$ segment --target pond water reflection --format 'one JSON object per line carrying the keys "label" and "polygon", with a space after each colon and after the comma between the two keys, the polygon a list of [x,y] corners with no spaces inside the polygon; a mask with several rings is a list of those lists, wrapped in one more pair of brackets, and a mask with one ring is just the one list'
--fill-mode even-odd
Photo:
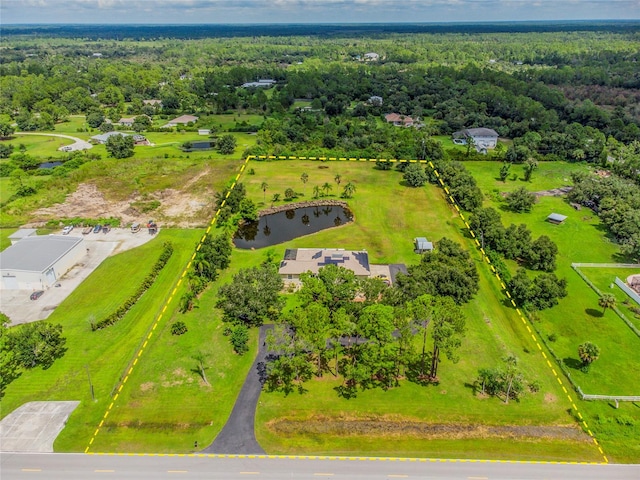
{"label": "pond water reflection", "polygon": [[272,214],[262,216],[258,221],[245,224],[235,233],[233,242],[239,248],[247,249],[254,248],[260,248],[285,242],[304,235],[318,232],[325,229],[349,223],[354,220],[351,211],[341,206],[310,206],[296,208]]}

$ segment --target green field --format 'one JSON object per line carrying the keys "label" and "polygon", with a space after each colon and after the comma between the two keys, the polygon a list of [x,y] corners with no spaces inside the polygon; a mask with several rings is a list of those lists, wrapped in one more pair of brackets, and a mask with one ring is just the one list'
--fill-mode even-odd
{"label": "green field", "polygon": [[[507,443],[504,439],[490,438],[474,441],[474,451],[468,451],[469,443],[446,438],[429,446],[429,442],[396,442],[394,434],[380,436],[373,442],[371,435],[349,436],[348,440],[337,435],[317,435],[305,429],[316,418],[348,418],[356,420],[371,417],[380,419],[388,416],[407,422],[488,424],[493,425],[561,425],[573,423],[565,413],[569,405],[514,311],[503,307],[501,295],[493,277],[477,258],[481,279],[481,292],[466,308],[468,329],[457,366],[443,360],[441,384],[437,386],[421,387],[405,381],[400,388],[384,392],[379,390],[364,392],[355,400],[340,399],[333,389],[335,381],[328,379],[311,382],[308,394],[285,397],[276,393],[262,393],[256,428],[259,441],[268,452],[310,454],[331,452],[335,453],[470,457],[482,452],[490,458],[517,458],[525,450],[533,457],[555,459],[562,457],[598,461],[598,452],[586,443],[579,442],[568,448],[564,441],[547,439],[530,443],[524,439],[519,448],[512,442],[510,448],[501,448]],[[352,181],[358,189],[349,204],[355,215],[355,223],[301,238],[273,248],[281,256],[285,248],[325,246],[356,249],[368,248],[371,263],[404,262],[408,264],[419,261],[413,250],[412,239],[418,235],[436,241],[444,235],[470,246],[457,215],[446,203],[440,190],[432,185],[420,190],[401,186],[401,173],[379,171],[366,164],[334,162],[283,161],[251,163],[256,174],[244,177],[248,193],[257,202],[263,202],[262,182],[268,183],[267,198],[290,187],[304,194],[299,200],[309,198],[314,186],[328,182],[334,185],[333,198],[339,189],[333,180],[336,174],[341,175],[341,184]],[[507,353],[514,353],[520,358],[528,380],[541,382],[541,392],[527,395],[521,402],[506,406],[498,399],[480,399],[474,396],[472,385],[480,366],[495,367]],[[301,431],[277,436],[271,426],[281,419],[302,422]],[[299,178],[305,172],[310,177],[306,186]],[[447,451],[440,451],[438,445],[444,445]]]}
{"label": "green field", "polygon": [[[568,296],[560,301],[557,307],[534,314],[537,319],[534,325],[558,358],[562,360],[573,380],[585,393],[609,395],[638,395],[637,380],[640,376],[640,340],[624,322],[612,311],[603,312],[598,305],[598,295],[571,269],[571,262],[608,263],[624,261],[616,245],[609,241],[604,228],[595,214],[586,208],[576,211],[561,197],[541,197],[529,214],[512,213],[505,208],[500,193],[524,185],[532,192],[570,185],[570,175],[572,171],[589,170],[587,165],[566,163],[541,163],[528,184],[521,180],[502,182],[496,179],[500,164],[496,162],[465,162],[465,166],[472,172],[485,196],[484,206],[492,206],[502,214],[503,225],[525,223],[532,232],[532,238],[545,234],[556,243],[559,249],[556,274],[568,281]],[[582,405],[599,440],[605,444],[605,451],[621,461],[637,461],[640,456],[640,438],[628,439],[634,427],[625,425],[625,417],[632,418],[632,423],[640,421],[640,416],[631,404],[621,405],[620,411],[610,412],[607,402],[586,402]],[[585,341],[592,341],[601,348],[601,356],[586,375],[580,370],[577,347]],[[553,212],[569,216],[562,225],[554,225],[545,221],[547,215]],[[508,263],[515,271],[515,262]]]}
{"label": "green field", "polygon": [[[174,299],[91,447],[92,451],[143,451],[187,453],[196,438],[203,447],[213,440],[225,422],[255,353],[255,331],[249,354],[241,357],[232,354],[214,306],[218,287],[229,280],[236,270],[261,262],[269,250],[279,259],[287,248],[308,247],[367,248],[372,263],[418,262],[411,239],[420,235],[434,241],[446,236],[470,247],[479,269],[481,291],[465,308],[468,329],[456,365],[443,358],[439,384],[423,387],[403,379],[399,388],[361,392],[356,399],[344,400],[335,393],[336,380],[330,377],[309,382],[306,395],[262,392],[257,412],[256,435],[267,453],[376,455],[465,458],[583,461],[603,461],[602,455],[570,414],[571,405],[513,308],[509,308],[497,282],[472,245],[455,210],[448,205],[441,190],[433,186],[415,189],[402,186],[400,172],[376,170],[368,163],[295,161],[252,162],[243,178],[249,197],[262,206],[270,206],[272,195],[291,187],[300,194],[296,201],[311,199],[314,185],[333,184],[329,198],[336,198],[347,181],[357,185],[354,197],[347,202],[354,213],[355,222],[268,248],[252,251],[234,250],[231,267],[202,295],[198,307],[184,316],[173,312],[178,302]],[[8,413],[25,401],[41,399],[82,400],[54,447],[61,451],[83,451],[108,407],[110,395],[165,302],[201,234],[198,230],[163,231],[159,240],[109,259],[52,314],[50,320],[63,323],[70,351],[49,370],[27,372],[8,388],[3,411]],[[571,219],[557,227],[544,222],[547,208],[564,214],[574,212],[558,198],[546,197],[526,217],[502,211],[504,222],[527,221],[535,236],[545,232],[560,246],[558,274],[578,278],[570,279],[569,296],[557,307],[541,314],[536,326],[545,336],[557,331],[561,338],[549,344],[559,356],[576,356],[573,342],[579,331],[600,345],[604,352],[589,374],[570,373],[586,391],[593,384],[602,390],[617,385],[633,385],[632,378],[637,378],[638,354],[611,347],[610,343],[637,341],[627,335],[630,330],[612,311],[585,326],[580,311],[597,304],[597,295],[568,267],[572,261],[612,261],[617,247],[604,241],[597,218]],[[640,455],[634,424],[639,420],[632,404],[624,404],[614,413],[606,403],[579,402],[579,407],[612,461],[637,461]],[[474,384],[479,367],[496,367],[509,352],[517,355],[527,382],[537,382],[541,389],[507,405],[495,398],[476,396]],[[151,265],[159,253],[162,236],[173,240],[177,251],[153,287],[119,324],[99,332],[89,332],[89,319],[104,314],[128,296],[147,272],[141,265]],[[486,432],[463,440],[458,430],[462,424],[482,429],[521,428],[515,437]],[[403,434],[403,428],[427,424],[445,429],[429,440]],[[198,350],[207,356],[210,387],[203,385],[196,374],[193,356]],[[388,426],[388,430],[368,431],[366,426],[346,434],[335,425],[355,426],[371,420]],[[121,276],[126,280],[116,295],[106,295],[104,276]],[[171,336],[168,325],[179,318],[187,323],[190,332],[180,337]],[[216,182],[224,184],[238,164],[226,162]],[[89,367],[97,398],[91,402],[85,364]],[[155,189],[164,177],[176,177],[176,172],[148,178]],[[114,196],[131,188],[125,184],[113,189]],[[580,234],[583,249],[571,241]],[[310,180],[304,185],[300,178],[304,172]],[[341,187],[335,183],[336,174],[341,176]],[[269,184],[265,196],[261,183]],[[576,328],[567,333],[559,328]]]}
{"label": "green field", "polygon": [[[49,369],[28,371],[10,385],[2,402],[2,414],[6,415],[25,402],[39,400],[79,400],[80,404],[71,417],[67,426],[54,443],[57,451],[84,451],[112,399],[115,390],[153,322],[160,312],[202,233],[197,230],[163,230],[157,238],[141,247],[109,258],[57,308],[48,321],[62,324],[67,341],[67,353]],[[221,340],[220,323],[207,317],[186,320],[190,332],[180,337],[174,337],[168,332],[169,316],[159,324],[135,374],[142,376],[145,387],[124,390],[122,396],[130,394],[136,400],[131,405],[121,401],[111,418],[118,419],[117,413],[124,410],[125,420],[133,413],[136,420],[149,419],[152,423],[141,442],[134,426],[118,420],[115,437],[108,433],[114,426],[108,421],[93,447],[113,451],[185,451],[187,445],[193,445],[193,435],[202,433],[203,437],[214,435],[228,414],[251,360],[251,355],[237,359],[230,355],[228,342]],[[174,254],[153,285],[119,323],[100,331],[91,332],[90,323],[111,312],[136,289],[159,255],[164,240],[174,243]],[[196,366],[191,357],[199,347],[211,358],[212,388],[199,388],[198,376],[191,371]],[[95,396],[92,400],[87,371],[90,375]],[[136,410],[135,404],[144,406],[146,417]],[[138,377],[133,376],[126,386],[131,387]],[[221,415],[212,414],[213,408],[221,408]],[[145,393],[153,394],[152,400],[146,402]],[[208,418],[206,422],[197,416],[196,411]],[[118,289],[109,288],[116,280]],[[205,345],[200,342],[209,338]],[[187,411],[194,415],[183,415]]]}
{"label": "green field", "polygon": [[624,281],[631,275],[636,274],[640,274],[640,268],[598,268],[580,267],[581,272],[586,275],[593,284],[603,293],[612,293],[616,298],[616,306],[625,316],[629,320],[640,330],[640,314],[630,308],[639,309],[640,305],[635,302],[619,287],[615,283],[615,278],[617,277]]}

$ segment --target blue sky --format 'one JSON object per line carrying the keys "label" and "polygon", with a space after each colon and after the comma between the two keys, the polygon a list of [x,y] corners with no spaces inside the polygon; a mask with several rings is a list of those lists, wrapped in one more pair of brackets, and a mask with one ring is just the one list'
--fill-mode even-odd
{"label": "blue sky", "polygon": [[25,23],[207,23],[351,23],[491,21],[532,20],[640,19],[640,0],[0,0],[0,22],[4,24]]}

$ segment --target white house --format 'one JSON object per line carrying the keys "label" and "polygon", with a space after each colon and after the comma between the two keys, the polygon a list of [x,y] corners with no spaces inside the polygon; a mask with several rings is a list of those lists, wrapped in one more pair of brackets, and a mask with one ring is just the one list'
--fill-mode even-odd
{"label": "white house", "polygon": [[453,133],[453,143],[460,145],[466,145],[470,137],[473,141],[477,151],[485,151],[488,149],[492,149],[496,147],[499,134],[495,130],[487,128],[470,128]]}
{"label": "white house", "polygon": [[82,237],[48,235],[50,236],[37,236],[24,238],[6,249],[0,253],[0,276],[1,280],[0,288],[7,289],[41,290],[51,286],[77,263],[85,253]]}
{"label": "white house", "polygon": [[270,79],[260,79],[256,82],[247,82],[241,85],[242,88],[268,88],[276,84],[276,80]]}
{"label": "white house", "polygon": [[373,52],[369,52],[364,54],[364,61],[378,61],[380,57],[378,53]]}

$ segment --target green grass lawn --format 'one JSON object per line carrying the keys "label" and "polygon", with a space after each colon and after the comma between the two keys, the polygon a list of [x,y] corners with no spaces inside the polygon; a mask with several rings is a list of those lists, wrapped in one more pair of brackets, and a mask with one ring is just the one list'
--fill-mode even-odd
{"label": "green grass lawn", "polygon": [[58,151],[58,148],[64,145],[68,145],[75,142],[69,139],[47,136],[43,133],[43,135],[15,135],[12,139],[5,142],[14,146],[14,153],[19,152],[19,146],[23,144],[25,148],[24,153],[35,157],[39,157],[44,159],[53,158],[60,158],[68,154],[64,152]]}
{"label": "green grass lawn", "polygon": [[634,301],[619,287],[615,283],[615,278],[617,277],[626,282],[627,277],[634,274],[640,274],[640,268],[598,268],[580,267],[581,272],[586,275],[593,284],[603,293],[612,293],[616,298],[616,305],[626,317],[629,320],[640,330],[640,315],[630,309],[632,308],[640,309],[640,306]]}
{"label": "green grass lawn", "polygon": [[[399,418],[429,422],[459,422],[463,423],[556,425],[573,423],[566,411],[569,405],[514,310],[503,308],[501,295],[492,276],[474,251],[481,275],[481,292],[466,308],[468,331],[460,353],[461,361],[456,365],[443,360],[441,382],[439,386],[421,387],[405,381],[400,388],[384,392],[379,390],[364,392],[355,400],[340,399],[333,389],[335,383],[330,379],[310,382],[308,394],[285,397],[277,393],[263,393],[258,411],[257,434],[262,446],[270,453],[299,453],[312,454],[332,451],[353,454],[418,455],[476,456],[485,453],[492,458],[515,458],[525,447],[498,448],[508,442],[493,438],[473,442],[479,450],[468,451],[469,443],[446,439],[447,453],[443,453],[419,441],[411,448],[407,442],[390,441],[392,437],[382,436],[373,441],[367,436],[349,438],[347,443],[344,437],[307,434],[303,431],[286,435],[277,435],[270,426],[278,419],[312,419],[324,415],[332,418],[395,415]],[[263,202],[262,182],[267,182],[266,205],[273,193],[282,193],[289,187],[303,194],[298,200],[312,198],[313,185],[333,184],[333,199],[340,190],[333,179],[339,173],[342,185],[352,181],[358,189],[348,202],[355,215],[354,223],[294,240],[272,248],[279,258],[286,248],[326,246],[369,250],[371,263],[403,262],[410,264],[420,259],[413,252],[412,238],[425,235],[429,240],[439,240],[443,235],[470,246],[461,229],[462,224],[442,196],[442,191],[432,185],[417,190],[401,186],[401,174],[395,171],[377,171],[369,164],[340,162],[282,161],[278,162],[251,162],[255,174],[243,178],[249,196],[259,203]],[[539,393],[527,395],[521,402],[506,406],[498,399],[480,399],[474,395],[472,386],[479,367],[496,367],[507,353],[516,353],[529,381],[539,381],[542,387]],[[586,442],[567,449],[563,441],[551,440],[536,443],[535,454],[540,458],[564,458],[598,460],[598,453]],[[305,186],[299,178],[305,172],[310,178]]]}
{"label": "green grass lawn", "polygon": [[[188,259],[200,232],[193,230],[163,230],[157,238],[142,246],[107,259],[51,314],[47,321],[63,324],[63,335],[67,338],[67,353],[47,370],[36,369],[26,372],[9,386],[3,399],[2,416],[6,415],[25,402],[39,400],[80,400],[80,404],[73,414],[66,428],[56,441],[56,449],[66,451],[83,451],[110,401],[112,389],[117,385],[118,379],[140,343],[153,318],[158,314],[178,276]],[[163,241],[172,241],[175,249],[173,255],[153,285],[119,323],[106,329],[94,332],[90,331],[90,322],[110,313],[135,291],[159,256]],[[92,402],[87,375],[87,367],[90,373],[97,401]]]}
{"label": "green grass lawn", "polygon": [[[582,171],[589,171],[590,167],[583,163],[553,162],[539,162],[537,167],[528,183],[524,179],[523,165],[513,164],[506,182],[502,182],[499,178],[499,170],[503,163],[492,161],[465,161],[464,165],[474,177],[484,194],[488,196],[494,196],[496,191],[501,192],[508,192],[524,186],[528,191],[541,191],[571,185],[571,173]],[[516,180],[512,179],[515,174]]]}
{"label": "green grass lawn", "polygon": [[[598,296],[571,268],[571,263],[579,262],[607,263],[624,261],[617,246],[608,240],[605,229],[595,214],[586,208],[576,212],[562,197],[541,197],[529,214],[518,214],[506,210],[501,196],[494,191],[505,191],[524,185],[531,191],[545,190],[570,185],[570,172],[590,169],[587,165],[566,163],[540,163],[530,183],[508,180],[506,186],[496,179],[500,164],[496,162],[466,162],[465,166],[472,172],[485,196],[484,206],[492,206],[502,214],[503,225],[525,223],[532,232],[533,239],[545,234],[556,243],[559,249],[556,274],[567,279],[568,296],[560,301],[558,306],[535,314],[537,320],[535,325],[557,356],[564,362],[574,381],[585,393],[611,395],[638,395],[637,380],[640,376],[640,340],[614,312],[608,310],[603,316],[598,304]],[[629,444],[630,428],[610,415],[609,407],[597,402],[582,402],[581,406],[600,441],[604,442],[606,453],[622,461],[639,461],[640,449],[629,445],[640,444],[640,434]],[[587,374],[579,370],[577,346],[585,341],[592,341],[601,348],[601,356]],[[562,225],[554,225],[545,221],[547,215],[553,212],[569,216]],[[627,411],[634,422],[640,422],[640,414],[632,408]],[[601,418],[610,418],[610,422],[600,421]],[[515,270],[515,262],[507,263]],[[549,342],[549,337],[555,337],[555,341]]]}

